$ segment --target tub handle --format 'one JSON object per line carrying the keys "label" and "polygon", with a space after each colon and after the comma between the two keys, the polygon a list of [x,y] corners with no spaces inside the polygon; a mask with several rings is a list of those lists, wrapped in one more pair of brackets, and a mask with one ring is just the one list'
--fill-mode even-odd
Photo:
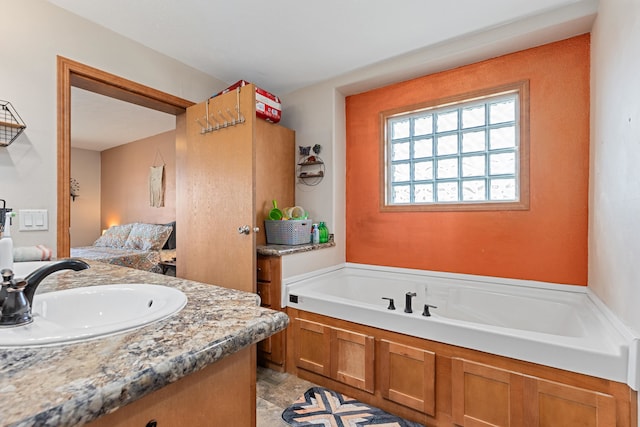
{"label": "tub handle", "polygon": [[396,309],[394,303],[394,299],[392,298],[386,297],[382,297],[383,300],[388,300],[389,302],[389,304],[387,308],[389,310],[394,310]]}
{"label": "tub handle", "polygon": [[433,305],[427,304],[426,305],[425,303],[424,308],[422,315],[426,317],[430,317],[431,315],[429,308],[436,308],[438,307]]}

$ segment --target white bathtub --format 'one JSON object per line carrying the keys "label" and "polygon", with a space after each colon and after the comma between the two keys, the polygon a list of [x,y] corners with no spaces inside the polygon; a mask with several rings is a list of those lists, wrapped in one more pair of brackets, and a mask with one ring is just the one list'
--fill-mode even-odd
{"label": "white bathtub", "polygon": [[[625,383],[637,391],[638,339],[632,335],[586,287],[550,284],[537,282],[374,266],[358,264],[346,264],[340,266],[290,278],[284,280],[283,304],[307,311],[422,338],[500,355]],[[404,313],[406,292],[417,293],[412,300],[413,313]],[[424,304],[438,306],[430,309],[431,317],[422,316]],[[382,297],[394,298],[396,310],[388,310],[388,301]]]}

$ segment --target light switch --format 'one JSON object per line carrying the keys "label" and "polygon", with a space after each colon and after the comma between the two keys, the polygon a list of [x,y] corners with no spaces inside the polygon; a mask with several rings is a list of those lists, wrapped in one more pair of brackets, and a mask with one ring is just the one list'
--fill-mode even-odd
{"label": "light switch", "polygon": [[24,209],[18,211],[19,225],[19,231],[41,231],[48,230],[48,211],[45,209]]}

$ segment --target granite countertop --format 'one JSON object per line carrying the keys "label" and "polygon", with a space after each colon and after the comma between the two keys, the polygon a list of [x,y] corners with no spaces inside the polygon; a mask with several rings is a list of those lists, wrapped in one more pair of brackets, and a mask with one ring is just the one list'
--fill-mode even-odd
{"label": "granite countertop", "polygon": [[0,347],[0,426],[22,427],[29,426],[71,426],[86,423],[118,408],[286,328],[288,321],[286,314],[259,307],[258,295],[97,262],[90,262],[91,268],[79,272],[65,271],[53,274],[42,282],[36,294],[75,287],[119,283],[148,283],[170,286],[182,290],[188,297],[187,305],[178,313],[166,319],[136,330],[81,343],[45,347],[9,349]]}
{"label": "granite countertop", "polygon": [[280,256],[304,252],[333,247],[335,246],[334,236],[331,234],[327,243],[320,243],[316,244],[312,243],[297,245],[281,245],[277,244],[257,245],[256,249],[258,254],[266,256]]}

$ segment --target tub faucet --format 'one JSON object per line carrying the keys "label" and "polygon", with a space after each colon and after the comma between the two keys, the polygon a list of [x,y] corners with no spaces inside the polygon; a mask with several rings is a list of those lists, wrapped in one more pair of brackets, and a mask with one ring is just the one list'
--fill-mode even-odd
{"label": "tub faucet", "polygon": [[415,297],[417,294],[414,292],[407,292],[405,298],[405,307],[404,312],[407,313],[411,313],[413,312],[412,307],[412,297]]}
{"label": "tub faucet", "polygon": [[15,279],[12,270],[8,269],[3,269],[1,273],[2,277],[2,287],[0,291],[1,307],[0,326],[17,326],[29,323],[33,320],[31,311],[34,295],[42,280],[51,274],[58,271],[67,269],[78,271],[90,268],[86,262],[73,258],[59,261],[46,265],[36,270],[23,279]]}

